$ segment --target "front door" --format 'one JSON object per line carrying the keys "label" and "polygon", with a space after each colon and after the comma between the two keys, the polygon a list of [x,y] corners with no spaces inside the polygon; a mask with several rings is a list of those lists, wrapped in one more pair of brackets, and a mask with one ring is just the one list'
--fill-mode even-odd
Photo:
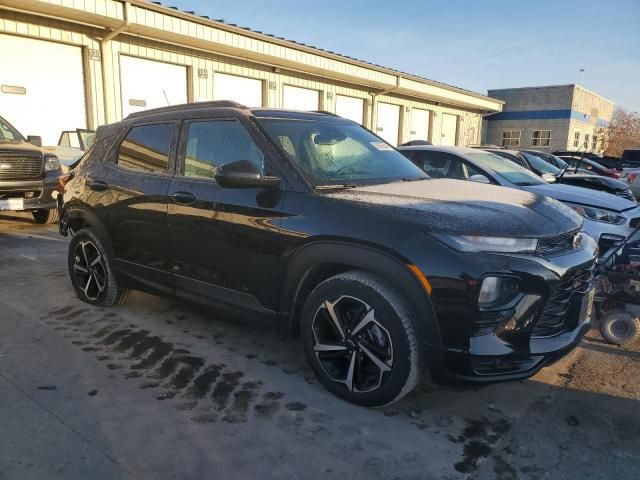
{"label": "front door", "polygon": [[235,308],[239,305],[255,312],[270,313],[276,309],[279,262],[283,248],[279,228],[285,194],[280,189],[266,190],[262,188],[224,188],[217,184],[214,178],[216,167],[233,161],[248,160],[269,174],[269,161],[241,120],[234,117],[220,118],[191,120],[183,123],[179,151],[180,164],[178,173],[171,184],[169,194],[168,225],[173,254],[173,267],[174,281],[177,295],[198,301],[205,301],[219,307]]}

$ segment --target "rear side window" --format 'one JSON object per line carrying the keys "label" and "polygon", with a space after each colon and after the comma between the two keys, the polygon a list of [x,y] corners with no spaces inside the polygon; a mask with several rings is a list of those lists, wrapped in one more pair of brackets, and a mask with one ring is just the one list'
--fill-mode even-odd
{"label": "rear side window", "polygon": [[155,124],[132,127],[120,146],[117,161],[118,166],[132,170],[141,171],[151,173],[165,173],[168,171],[170,147],[171,143],[174,125],[172,124]]}
{"label": "rear side window", "polygon": [[462,160],[455,156],[447,153],[434,151],[416,151],[414,154],[414,160],[430,177],[435,178],[466,179],[466,175],[463,166]]}
{"label": "rear side window", "polygon": [[188,128],[184,170],[184,175],[190,177],[198,177],[213,178],[216,168],[227,163],[244,160],[248,160],[264,173],[264,154],[254,142],[242,124],[237,120],[212,120],[208,121],[194,121],[189,124]]}

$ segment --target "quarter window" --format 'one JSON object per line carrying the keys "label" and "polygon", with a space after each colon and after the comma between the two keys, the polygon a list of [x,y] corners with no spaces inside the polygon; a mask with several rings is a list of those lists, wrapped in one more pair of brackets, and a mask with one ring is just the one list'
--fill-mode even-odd
{"label": "quarter window", "polygon": [[502,147],[515,147],[520,146],[521,131],[511,130],[506,130],[508,131],[503,131],[502,136]]}
{"label": "quarter window", "polygon": [[534,130],[532,136],[531,146],[536,147],[546,147],[550,146],[550,142],[551,132],[550,130]]}
{"label": "quarter window", "polygon": [[172,124],[154,124],[152,125],[143,125],[132,128],[120,145],[117,162],[118,166],[132,170],[154,173],[166,173],[168,169],[168,161],[174,125]]}
{"label": "quarter window", "polygon": [[212,121],[194,121],[189,124],[188,130],[184,170],[184,175],[190,177],[198,177],[213,178],[217,167],[235,161],[247,160],[253,163],[264,174],[264,154],[253,141],[248,133],[238,120],[214,120]]}

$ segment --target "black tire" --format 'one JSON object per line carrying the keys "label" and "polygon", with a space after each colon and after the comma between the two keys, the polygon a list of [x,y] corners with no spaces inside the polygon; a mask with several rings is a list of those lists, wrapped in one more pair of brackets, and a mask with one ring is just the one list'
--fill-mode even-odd
{"label": "black tire", "polygon": [[68,257],[68,265],[71,281],[78,297],[87,303],[106,307],[124,303],[128,295],[128,290],[119,286],[113,272],[111,260],[99,239],[90,229],[82,229],[74,234],[69,244]]}
{"label": "black tire", "polygon": [[59,213],[56,207],[51,209],[44,209],[36,210],[32,211],[32,215],[36,223],[41,224],[50,224],[57,223],[59,219]]}
{"label": "black tire", "polygon": [[[306,301],[302,314],[301,335],[306,356],[321,383],[330,391],[344,400],[366,407],[379,407],[395,402],[411,391],[421,380],[423,357],[411,313],[404,299],[381,279],[365,271],[352,271],[326,279],[313,290]],[[340,326],[336,325],[334,318],[338,318]],[[331,311],[337,316],[332,318]]]}
{"label": "black tire", "polygon": [[624,310],[611,310],[604,315],[600,322],[600,331],[602,336],[609,342],[616,345],[624,345],[632,342],[640,338],[640,319],[631,313]]}

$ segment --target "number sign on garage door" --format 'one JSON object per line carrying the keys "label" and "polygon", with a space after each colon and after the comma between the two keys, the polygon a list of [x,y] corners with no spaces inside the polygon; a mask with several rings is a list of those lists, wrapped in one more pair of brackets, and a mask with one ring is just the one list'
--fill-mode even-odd
{"label": "number sign on garage door", "polygon": [[217,100],[232,100],[248,107],[263,107],[263,81],[255,79],[233,75],[219,73],[215,73],[214,78],[214,98]]}
{"label": "number sign on garage door", "polygon": [[359,98],[337,95],[336,98],[336,114],[342,117],[356,122],[363,125],[364,105],[364,100]]}
{"label": "number sign on garage door", "polygon": [[81,48],[52,42],[5,35],[0,35],[0,114],[25,135],[41,135],[44,145],[56,145],[62,131],[86,127],[85,91]]}
{"label": "number sign on garage door", "polygon": [[122,55],[120,59],[121,79],[121,87],[123,118],[131,113],[146,109],[187,103],[187,72],[186,67],[167,63]]}
{"label": "number sign on garage door", "polygon": [[283,91],[283,108],[292,110],[311,111],[319,110],[319,91],[315,90],[285,85]]}
{"label": "number sign on garage door", "polygon": [[411,127],[409,139],[412,140],[429,140],[430,116],[430,112],[426,110],[418,109],[414,108],[411,112]]}
{"label": "number sign on garage door", "polygon": [[397,146],[398,142],[399,132],[400,108],[399,106],[385,103],[378,103],[376,133],[393,146]]}
{"label": "number sign on garage door", "polygon": [[446,114],[442,114],[442,124],[441,141],[441,145],[450,146],[455,146],[457,143],[457,136],[458,116],[444,113]]}

